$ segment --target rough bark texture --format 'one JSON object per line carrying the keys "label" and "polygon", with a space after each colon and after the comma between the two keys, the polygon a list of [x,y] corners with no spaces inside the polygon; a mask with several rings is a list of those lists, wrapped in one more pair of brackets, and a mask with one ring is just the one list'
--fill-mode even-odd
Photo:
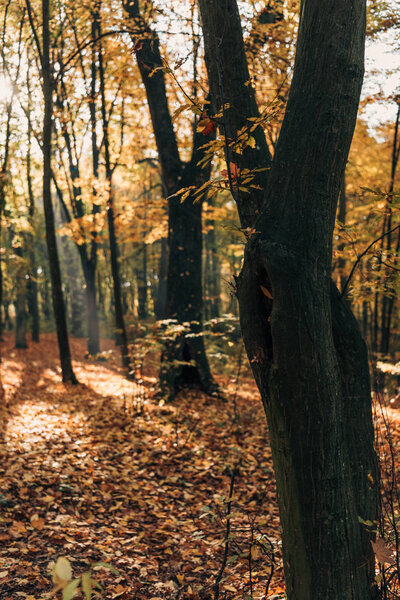
{"label": "rough bark texture", "polygon": [[160,381],[162,393],[172,399],[180,388],[187,384],[197,384],[208,392],[214,392],[216,388],[211,375],[201,334],[202,326],[202,267],[201,263],[202,247],[201,222],[202,205],[201,201],[194,205],[192,196],[181,203],[178,197],[170,197],[182,188],[203,183],[209,178],[209,170],[197,168],[197,162],[202,158],[198,148],[207,141],[204,136],[194,135],[192,157],[187,164],[180,159],[177,141],[168,104],[167,94],[158,37],[143,20],[136,0],[123,2],[134,31],[139,33],[134,42],[141,40],[142,46],[135,51],[143,83],[145,87],[161,168],[164,192],[168,198],[168,244],[169,248],[167,276],[166,303],[166,319],[176,319],[180,325],[185,322],[189,323],[190,336],[177,336],[168,340],[162,358]]}
{"label": "rough bark texture", "polygon": [[44,103],[43,146],[43,199],[46,227],[46,237],[51,279],[53,307],[56,324],[63,382],[78,383],[72,369],[64,302],[61,279],[61,275],[56,242],[54,216],[51,195],[51,149],[52,127],[52,110],[53,106],[52,97],[52,71],[50,63],[49,0],[42,0],[43,33],[42,72]]}
{"label": "rough bark texture", "polygon": [[[374,560],[368,534],[358,522],[358,517],[374,520],[377,516],[378,473],[374,449],[367,355],[356,321],[331,282],[332,235],[338,195],[354,127],[363,73],[363,52],[365,29],[365,2],[361,0],[304,0],[301,5],[299,34],[293,80],[285,117],[266,185],[263,205],[258,197],[249,212],[242,204],[240,212],[243,227],[254,226],[255,232],[247,243],[243,269],[237,281],[241,323],[245,345],[262,398],[268,420],[279,498],[287,595],[290,600],[330,599],[341,600],[365,600],[376,597],[373,585]],[[208,73],[215,88],[222,75],[216,55],[223,56],[241,34],[235,11],[236,0],[199,0],[202,15]],[[235,103],[240,114],[250,116],[240,93],[232,91],[232,97],[225,94],[224,101]],[[236,79],[236,89],[240,91],[245,82]],[[255,224],[250,216],[258,211],[260,215]],[[262,291],[261,286],[269,290],[272,300]],[[220,18],[224,11],[232,18]],[[225,37],[225,29],[235,29]],[[242,61],[237,57],[231,68]]]}

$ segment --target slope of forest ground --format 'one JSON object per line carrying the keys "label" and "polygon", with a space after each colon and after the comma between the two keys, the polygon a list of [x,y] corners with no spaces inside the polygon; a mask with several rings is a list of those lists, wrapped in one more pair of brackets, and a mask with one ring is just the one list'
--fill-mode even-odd
{"label": "slope of forest ground", "polygon": [[[31,344],[27,350],[15,350],[13,338],[8,333],[2,346],[0,473],[0,597],[4,600],[40,600],[48,597],[54,586],[48,565],[62,555],[68,557],[76,577],[97,561],[109,562],[118,569],[118,574],[99,569],[94,576],[105,588],[104,597],[125,599],[214,598],[219,580],[220,598],[268,597],[280,598],[283,591],[278,518],[270,451],[264,414],[254,382],[218,377],[226,399],[213,399],[194,391],[183,392],[173,404],[161,405],[154,397],[155,373],[145,375],[143,384],[128,382],[115,365],[118,354],[101,363],[85,359],[86,345],[84,340],[72,339],[73,364],[80,386],[65,386],[61,383],[55,334],[42,335],[40,344]],[[221,569],[225,552],[227,560],[226,568]],[[228,553],[225,547],[227,532],[229,536]]]}

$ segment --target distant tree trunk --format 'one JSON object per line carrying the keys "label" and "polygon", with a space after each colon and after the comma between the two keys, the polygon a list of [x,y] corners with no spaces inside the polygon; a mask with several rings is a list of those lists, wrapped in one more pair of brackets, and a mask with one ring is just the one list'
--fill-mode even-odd
{"label": "distant tree trunk", "polygon": [[147,312],[147,293],[148,289],[147,284],[147,245],[144,243],[142,251],[142,267],[137,270],[138,296],[138,315],[139,319],[146,319],[148,315]]}
{"label": "distant tree trunk", "polygon": [[[383,285],[383,292],[376,290],[374,298],[373,341],[373,349],[376,360],[379,356],[383,358],[388,356],[390,348],[391,324],[393,308],[396,297],[396,292],[393,285],[393,280],[395,276],[395,270],[384,265],[384,255],[389,258],[392,252],[393,236],[390,232],[392,225],[392,212],[393,196],[396,173],[400,154],[400,139],[399,135],[400,117],[400,103],[399,101],[396,117],[392,149],[392,155],[389,186],[382,229],[382,234],[387,234],[382,239],[380,245],[380,254],[376,272],[380,275],[380,284]],[[379,370],[374,367],[374,382],[377,391],[383,391],[385,383],[385,373]],[[396,255],[398,255],[400,248],[400,229],[397,234],[397,242],[395,248]]]}
{"label": "distant tree trunk", "polygon": [[31,162],[32,140],[32,121],[31,117],[32,103],[32,95],[30,77],[30,67],[29,65],[30,55],[28,52],[28,63],[26,77],[28,101],[27,112],[27,135],[28,139],[27,144],[27,155],[26,170],[28,190],[28,209],[29,221],[31,232],[28,236],[28,245],[29,267],[27,287],[27,298],[28,308],[31,319],[32,342],[39,342],[40,334],[40,323],[38,294],[37,271],[34,241],[34,226],[35,204],[32,182]]}
{"label": "distant tree trunk", "polygon": [[70,352],[60,269],[55,231],[54,216],[51,195],[51,146],[53,101],[52,97],[53,85],[52,67],[50,63],[50,31],[49,27],[50,9],[50,0],[42,0],[43,37],[42,60],[42,79],[44,102],[43,147],[43,198],[46,226],[46,237],[51,278],[53,306],[56,325],[61,364],[63,382],[78,383],[73,371]]}
{"label": "distant tree trunk", "polygon": [[[394,304],[396,296],[396,291],[393,284],[396,270],[386,267],[385,272],[385,291],[382,297],[381,324],[380,328],[381,332],[380,349],[381,356],[388,356],[390,348],[391,323]],[[392,212],[393,196],[396,174],[400,153],[400,138],[399,134],[400,120],[400,102],[399,100],[395,125],[392,152],[391,170],[387,206],[387,213],[385,216],[384,231],[389,233],[392,227]],[[390,233],[385,236],[383,248],[388,258],[393,251],[393,235]],[[395,244],[395,250],[396,256],[399,252],[400,247],[400,229],[397,233],[397,241]]]}
{"label": "distant tree trunk", "polygon": [[206,249],[208,264],[207,292],[209,307],[208,312],[209,314],[208,318],[216,318],[220,317],[221,311],[221,273],[216,239],[215,230],[215,223],[213,220],[208,223],[210,229],[206,235]]}
{"label": "distant tree trunk", "polygon": [[[25,277],[26,273],[26,263],[23,254],[23,250],[21,246],[14,247],[17,265],[16,274],[15,272],[16,279],[15,283],[16,285],[15,304],[16,316],[15,339],[15,348],[25,349],[28,347],[26,337],[26,326],[27,316],[26,311],[27,289],[27,281]],[[11,241],[14,236],[13,232],[10,232]]]}
{"label": "distant tree trunk", "polygon": [[202,269],[201,260],[202,250],[201,219],[202,201],[193,206],[193,197],[189,196],[182,204],[178,198],[173,196],[180,188],[203,183],[209,178],[210,170],[198,168],[197,163],[202,155],[198,148],[208,140],[199,134],[194,135],[192,157],[188,163],[183,163],[180,158],[177,141],[169,109],[162,61],[157,34],[151,30],[141,17],[138,0],[123,2],[124,7],[135,26],[136,31],[140,31],[140,37],[133,36],[134,43],[140,39],[142,46],[135,51],[138,65],[145,88],[161,167],[164,192],[168,198],[168,268],[166,298],[166,318],[176,319],[179,324],[187,322],[190,332],[189,336],[179,335],[169,340],[163,353],[160,374],[160,384],[162,393],[172,400],[177,391],[186,385],[197,385],[209,393],[216,392],[216,385],[212,378],[205,350],[202,334]]}
{"label": "distant tree trunk", "polygon": [[[371,537],[357,518],[377,520],[379,477],[374,445],[367,353],[355,319],[331,280],[332,238],[338,196],[354,128],[363,73],[363,53],[365,34],[365,0],[302,0],[295,67],[288,103],[273,161],[261,194],[249,198],[236,194],[242,227],[249,231],[242,271],[237,281],[241,326],[247,352],[266,412],[278,491],[287,597],[291,600],[369,600],[377,598]],[[253,117],[253,93],[249,84],[236,0],[199,0],[204,34],[207,67],[212,97],[231,104],[224,123],[225,131],[236,119]],[[250,156],[236,157],[240,167],[261,166],[263,161],[257,143]],[[239,126],[228,133],[233,140]]]}
{"label": "distant tree trunk", "polygon": [[166,296],[167,282],[168,260],[168,242],[167,238],[162,238],[160,242],[160,256],[158,272],[158,278],[157,295],[155,305],[155,315],[158,321],[166,318]]}
{"label": "distant tree trunk", "polygon": [[18,348],[24,349],[28,347],[26,336],[26,323],[27,319],[26,308],[26,285],[24,289],[18,289],[17,292],[15,307],[16,307],[16,328],[15,347]]}
{"label": "distant tree trunk", "polygon": [[[344,175],[340,190],[339,199],[338,220],[340,224],[339,229],[339,235],[343,235],[345,230],[346,220],[347,204],[346,189],[346,179]],[[337,263],[337,267],[339,275],[340,283],[340,289],[343,290],[346,283],[345,266],[346,262],[342,255],[345,248],[345,244],[343,238],[338,245],[338,250],[341,254],[338,259]]]}
{"label": "distant tree trunk", "polygon": [[[110,155],[108,127],[108,119],[106,110],[105,89],[105,82],[102,49],[100,44],[98,56],[99,64],[100,93],[101,97],[101,110],[103,126],[104,155],[105,161],[106,180],[109,187],[107,207],[107,214],[109,237],[112,276],[113,284],[114,301],[117,343],[121,348],[122,362],[128,376],[131,377],[130,358],[128,348],[128,341],[123,311],[122,300],[120,275],[118,259],[119,255],[118,243],[115,228],[114,203],[112,182],[113,170]],[[97,28],[98,34],[101,35],[100,27]]]}

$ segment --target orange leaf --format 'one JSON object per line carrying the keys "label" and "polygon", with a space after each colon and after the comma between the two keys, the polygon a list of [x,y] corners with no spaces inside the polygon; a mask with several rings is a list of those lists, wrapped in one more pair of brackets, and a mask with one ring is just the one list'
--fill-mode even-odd
{"label": "orange leaf", "polygon": [[265,287],[261,285],[260,286],[260,287],[264,295],[271,300],[273,300],[273,297],[269,290]]}
{"label": "orange leaf", "polygon": [[208,123],[201,132],[204,136],[211,134],[216,128],[217,126],[216,120],[210,119]]}
{"label": "orange leaf", "polygon": [[[231,162],[229,164],[229,169],[230,175],[232,180],[236,180],[239,178],[240,174],[240,169],[235,163]],[[224,169],[221,173],[222,177],[228,178],[228,171]]]}

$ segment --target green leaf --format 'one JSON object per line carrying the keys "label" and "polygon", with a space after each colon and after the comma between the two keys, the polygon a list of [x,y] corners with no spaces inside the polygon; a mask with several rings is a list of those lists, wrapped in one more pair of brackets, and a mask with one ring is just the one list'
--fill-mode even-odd
{"label": "green leaf", "polygon": [[100,561],[94,564],[93,567],[102,567],[109,570],[115,574],[118,575],[120,574],[118,570],[112,565],[108,563]]}
{"label": "green leaf", "polygon": [[77,578],[72,581],[64,588],[63,593],[63,597],[62,595],[63,600],[71,600],[74,596],[77,589],[80,583],[81,579]]}
{"label": "green leaf", "polygon": [[82,588],[85,595],[86,600],[91,600],[92,592],[92,584],[91,573],[89,572],[84,572],[82,576]]}

